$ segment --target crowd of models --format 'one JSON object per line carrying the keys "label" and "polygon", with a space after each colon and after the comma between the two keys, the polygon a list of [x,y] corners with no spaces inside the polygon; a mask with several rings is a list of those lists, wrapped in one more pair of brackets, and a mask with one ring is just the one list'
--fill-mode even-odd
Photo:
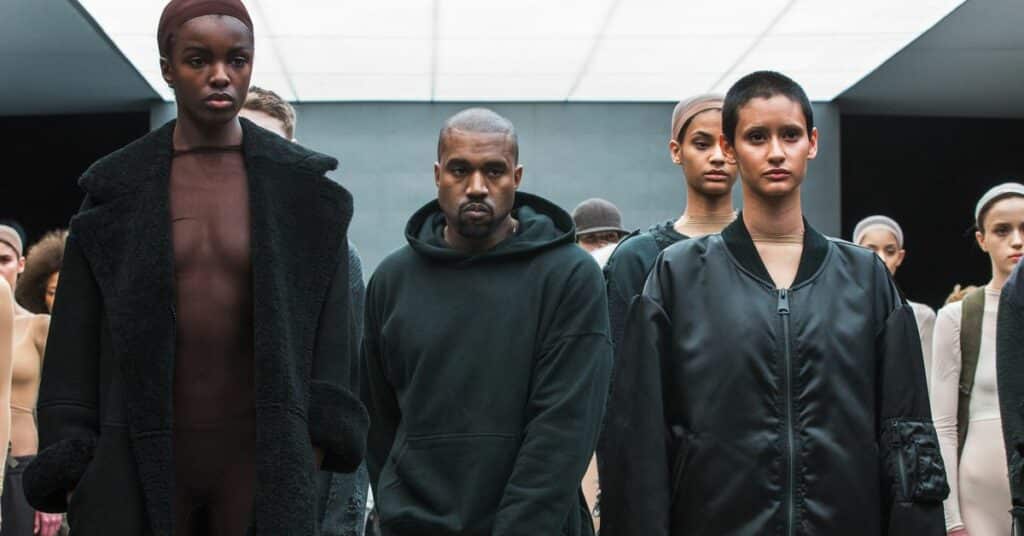
{"label": "crowd of models", "polygon": [[[803,217],[800,190],[819,143],[810,102],[799,84],[776,71],[751,72],[721,95],[702,95],[679,102],[670,118],[669,157],[682,170],[687,201],[680,217],[629,233],[612,202],[585,200],[571,214],[546,199],[523,192],[517,133],[509,120],[485,108],[464,109],[441,124],[433,173],[438,196],[409,217],[403,246],[381,262],[364,288],[360,256],[346,238],[354,199],[326,175],[338,161],[297,144],[294,109],[271,91],[249,86],[255,54],[253,23],[239,0],[171,0],[157,30],[162,75],[177,97],[177,119],[94,163],[78,181],[86,196],[68,231],[54,231],[30,247],[16,222],[0,222],[0,441],[6,442],[0,536],[309,535],[824,535],[1017,536],[1024,518],[1024,285],[1014,273],[1024,252],[1024,185],[1009,181],[986,192],[973,213],[978,246],[991,260],[991,280],[981,288],[957,289],[939,313],[905,298],[892,279],[907,255],[900,224],[881,214],[860,221],[849,241],[823,236]],[[733,208],[732,189],[741,181],[743,212]]]}

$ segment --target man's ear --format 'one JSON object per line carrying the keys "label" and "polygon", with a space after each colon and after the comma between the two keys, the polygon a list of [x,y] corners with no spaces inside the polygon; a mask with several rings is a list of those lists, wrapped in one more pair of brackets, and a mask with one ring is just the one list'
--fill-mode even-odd
{"label": "man's ear", "polygon": [[523,172],[523,166],[518,164],[514,171],[514,179],[515,189],[518,190],[520,186],[522,178]]}
{"label": "man's ear", "polygon": [[173,81],[170,73],[171,69],[170,62],[167,58],[160,57],[160,63],[161,73],[163,78],[169,87],[173,88]]}
{"label": "man's ear", "polygon": [[441,166],[439,162],[434,162],[434,166],[435,186],[439,188],[440,184]]}

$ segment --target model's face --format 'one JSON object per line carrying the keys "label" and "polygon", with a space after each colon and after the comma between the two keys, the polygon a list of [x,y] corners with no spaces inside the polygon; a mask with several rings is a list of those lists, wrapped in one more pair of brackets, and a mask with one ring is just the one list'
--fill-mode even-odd
{"label": "model's face", "polygon": [[895,274],[905,258],[905,250],[901,248],[896,237],[892,232],[882,228],[872,228],[864,233],[859,245],[869,248],[876,253],[885,264],[889,270],[891,274]]}
{"label": "model's face", "polygon": [[505,134],[479,133],[450,130],[445,140],[440,162],[435,163],[435,182],[438,189],[438,200],[450,230],[471,241],[486,242],[509,216],[514,206],[515,193],[519,186],[523,169],[515,161],[510,139]]}
{"label": "model's face", "polygon": [[976,233],[976,237],[980,246],[991,258],[993,269],[1004,276],[1008,276],[1019,262],[1024,254],[1024,197],[1015,196],[1002,199],[994,203],[984,216],[983,223],[984,229]]}
{"label": "model's face", "polygon": [[736,165],[727,160],[718,141],[722,133],[721,110],[708,110],[695,115],[681,136],[681,140],[670,140],[670,150],[673,162],[682,167],[686,181],[696,191],[711,198],[730,194],[737,177]]}
{"label": "model's face", "polygon": [[187,118],[201,127],[210,127],[223,124],[233,119],[241,108],[248,90],[252,71],[253,49],[253,36],[244,23],[234,17],[217,15],[208,15],[189,20],[182,25],[175,37],[170,58],[160,59],[164,80],[174,88],[178,107],[179,118]]}
{"label": "model's face", "polygon": [[59,272],[55,272],[47,279],[44,299],[48,312],[52,313],[55,298],[59,281]]}
{"label": "model's face", "polygon": [[287,133],[283,122],[277,118],[270,115],[262,111],[248,109],[243,107],[239,112],[239,116],[248,119],[259,126],[272,132],[280,136],[285,139],[290,139]]}
{"label": "model's face", "polygon": [[0,275],[9,285],[12,289],[16,288],[16,284],[19,274],[24,271],[25,263],[24,257],[19,256],[14,248],[4,242],[0,242]]}
{"label": "model's face", "polygon": [[815,157],[817,150],[817,129],[808,132],[806,122],[800,104],[782,95],[776,95],[770,98],[753,98],[739,109],[734,145],[730,145],[723,136],[719,139],[727,158],[736,162],[745,187],[754,195],[764,198],[777,198],[786,197],[797,192],[806,175],[807,161]]}
{"label": "model's face", "polygon": [[606,232],[599,232],[580,235],[577,239],[578,245],[588,252],[592,252],[608,245],[618,243],[621,237],[620,233],[612,231]]}

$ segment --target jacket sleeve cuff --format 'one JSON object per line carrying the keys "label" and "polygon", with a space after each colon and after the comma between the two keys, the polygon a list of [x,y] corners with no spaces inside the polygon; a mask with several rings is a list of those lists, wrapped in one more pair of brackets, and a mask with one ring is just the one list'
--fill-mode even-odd
{"label": "jacket sleeve cuff", "polygon": [[308,412],[308,424],[313,445],[324,450],[324,457],[321,469],[327,471],[348,473],[357,469],[364,457],[366,436],[369,423],[367,411],[361,402],[349,391],[321,381],[312,381],[310,388],[310,404]]}
{"label": "jacket sleeve cuff", "polygon": [[891,484],[891,495],[897,503],[941,503],[949,494],[945,471],[933,425],[929,422],[900,419],[891,419],[883,424],[881,447],[888,479]]}
{"label": "jacket sleeve cuff", "polygon": [[92,438],[76,438],[63,440],[53,444],[42,451],[29,463],[23,474],[23,487],[27,501],[36,509],[44,512],[59,513],[67,510],[67,494],[75,488],[92,459],[95,451],[96,440]]}

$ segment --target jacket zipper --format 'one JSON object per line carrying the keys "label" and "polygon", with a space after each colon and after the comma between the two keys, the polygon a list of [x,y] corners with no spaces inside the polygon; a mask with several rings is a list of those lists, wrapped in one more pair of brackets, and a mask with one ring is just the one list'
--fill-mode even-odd
{"label": "jacket zipper", "polygon": [[788,536],[794,536],[795,526],[795,440],[793,418],[792,373],[792,362],[790,338],[790,314],[789,293],[788,289],[778,289],[778,305],[777,310],[782,323],[785,373],[785,394],[786,406],[785,411],[787,438],[788,478],[786,495],[787,513],[787,519],[786,532]]}

